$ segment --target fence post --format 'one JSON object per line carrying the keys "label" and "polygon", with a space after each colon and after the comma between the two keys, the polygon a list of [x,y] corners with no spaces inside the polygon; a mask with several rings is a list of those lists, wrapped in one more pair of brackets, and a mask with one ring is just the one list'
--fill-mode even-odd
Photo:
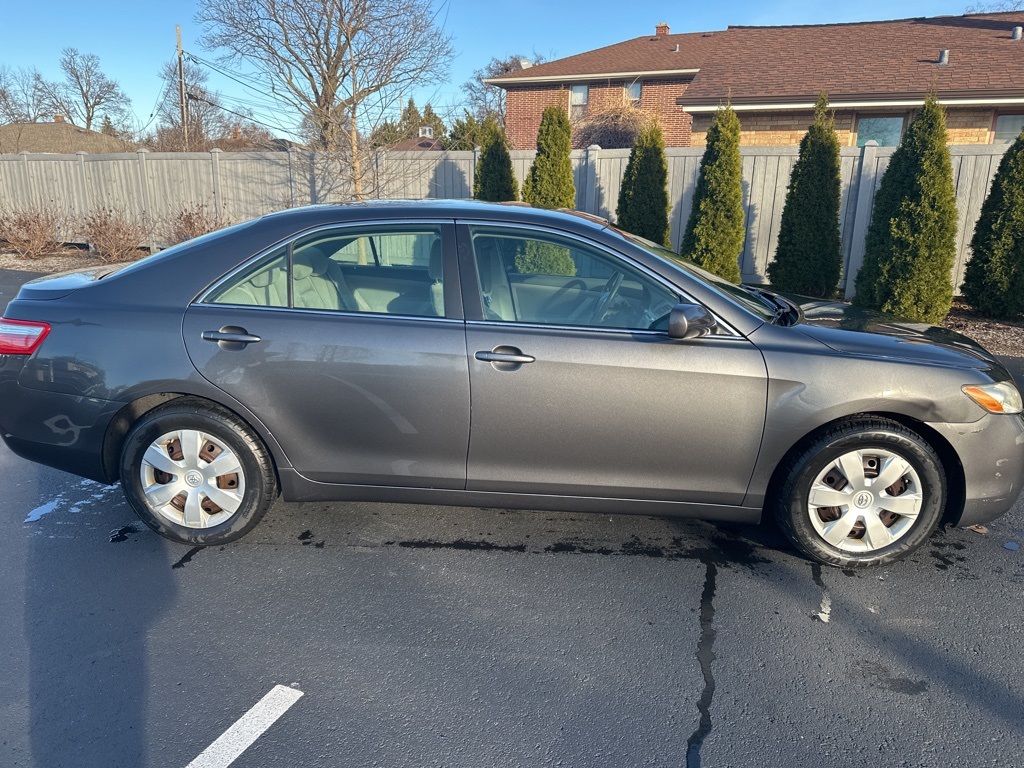
{"label": "fence post", "polygon": [[862,149],[857,185],[857,200],[855,209],[849,261],[846,266],[844,298],[851,301],[855,294],[855,281],[857,274],[863,263],[865,254],[867,229],[870,221],[877,170],[877,155],[878,145],[876,141],[870,139]]}
{"label": "fence post", "polygon": [[600,145],[592,144],[585,149],[585,185],[583,201],[583,211],[591,214],[599,215],[597,183],[598,175],[598,165],[601,149]]}
{"label": "fence post", "polygon": [[469,198],[474,198],[475,194],[475,181],[477,177],[477,170],[482,150],[481,146],[475,146],[473,149],[473,153],[470,171],[470,178],[468,179],[469,193]]}
{"label": "fence post", "polygon": [[137,172],[142,194],[143,209],[142,214],[142,222],[148,238],[148,246],[151,253],[157,251],[154,237],[155,225],[152,216],[148,179],[146,169],[146,156],[149,152],[144,147],[136,151],[137,159]]}
{"label": "fence post", "polygon": [[219,228],[221,222],[222,198],[221,194],[219,161],[222,150],[215,147],[210,151],[211,157],[211,166],[213,190],[215,209],[215,220]]}
{"label": "fence post", "polygon": [[289,146],[287,151],[288,157],[288,179],[290,208],[297,208],[296,197],[295,162],[295,147]]}
{"label": "fence post", "polygon": [[79,219],[83,218],[91,212],[91,193],[87,181],[85,165],[85,160],[86,152],[81,150],[76,153],[78,172],[79,185],[81,190],[81,198],[76,208]]}

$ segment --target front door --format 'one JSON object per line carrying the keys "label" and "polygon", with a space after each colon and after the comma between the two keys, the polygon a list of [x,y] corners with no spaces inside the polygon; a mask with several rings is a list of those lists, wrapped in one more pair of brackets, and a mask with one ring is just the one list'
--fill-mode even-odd
{"label": "front door", "polygon": [[679,300],[678,294],[628,260],[597,245],[564,235],[493,225],[460,225],[460,249],[478,277],[462,281],[468,318],[474,301],[482,318],[466,323],[473,405],[467,488],[477,490],[617,498],[641,498],[721,504],[741,504],[752,472],[764,426],[767,376],[761,353],[743,337],[723,333],[684,343],[667,338],[667,314]]}
{"label": "front door", "polygon": [[295,469],[312,480],[330,483],[464,488],[469,424],[469,382],[452,225],[404,225],[324,230],[286,245],[220,286],[185,313],[183,332],[188,352],[199,373],[253,411],[277,438]]}

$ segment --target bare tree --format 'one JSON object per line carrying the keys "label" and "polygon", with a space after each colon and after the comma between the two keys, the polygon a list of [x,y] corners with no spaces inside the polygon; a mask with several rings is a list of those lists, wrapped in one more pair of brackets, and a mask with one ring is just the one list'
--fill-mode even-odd
{"label": "bare tree", "polygon": [[375,184],[368,157],[374,150],[368,136],[402,102],[411,88],[441,81],[447,74],[452,55],[451,39],[437,26],[431,0],[201,0],[197,19],[205,28],[204,45],[226,51],[225,59],[248,66],[275,99],[288,106],[312,137],[313,148],[336,159],[335,167],[344,175],[354,198],[363,199]]}
{"label": "bare tree", "polygon": [[176,60],[170,60],[161,67],[160,76],[163,82],[162,94],[158,108],[158,124],[155,134],[146,141],[156,151],[206,151],[210,149],[214,140],[228,135],[231,115],[223,110],[220,94],[207,88],[208,76],[205,70],[193,63],[186,61],[183,70],[185,80],[187,144],[181,122],[181,103]]}
{"label": "bare tree", "polygon": [[463,84],[469,111],[477,120],[484,120],[493,115],[504,125],[506,93],[503,89],[485,82],[485,80],[512,72],[520,71],[533,64],[543,63],[545,58],[535,52],[531,60],[514,53],[503,58],[493,58],[483,67],[475,71],[472,78]]}
{"label": "bare tree", "polygon": [[1006,0],[999,2],[985,3],[969,6],[964,11],[969,14],[994,13],[1015,11],[1024,9],[1024,0]]}
{"label": "bare tree", "polygon": [[109,117],[113,123],[125,124],[130,108],[130,100],[117,83],[102,72],[99,59],[95,54],[84,54],[73,48],[65,48],[62,53],[60,64],[65,79],[53,83],[39,77],[38,82],[47,111],[64,116],[73,124],[91,131],[101,115]]}
{"label": "bare tree", "polygon": [[0,65],[0,123],[37,122],[45,116],[47,111],[40,86],[41,78],[35,69],[13,69]]}

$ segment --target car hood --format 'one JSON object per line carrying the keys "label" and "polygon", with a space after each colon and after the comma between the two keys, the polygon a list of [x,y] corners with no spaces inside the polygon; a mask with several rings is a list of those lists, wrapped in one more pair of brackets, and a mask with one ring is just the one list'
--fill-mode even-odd
{"label": "car hood", "polygon": [[977,343],[965,336],[949,329],[896,317],[842,303],[821,301],[805,297],[787,296],[801,307],[802,317],[794,329],[839,352],[861,356],[905,360],[952,367],[978,369],[997,369],[998,375],[1009,380],[1010,376],[994,356]]}
{"label": "car hood", "polygon": [[22,285],[17,298],[31,300],[50,300],[64,297],[81,288],[103,278],[125,266],[124,264],[98,266],[83,270],[70,271],[41,277],[30,281]]}

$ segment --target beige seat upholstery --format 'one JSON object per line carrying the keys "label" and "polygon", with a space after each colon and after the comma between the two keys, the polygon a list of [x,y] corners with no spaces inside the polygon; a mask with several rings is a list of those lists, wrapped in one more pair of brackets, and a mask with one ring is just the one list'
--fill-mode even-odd
{"label": "beige seat upholstery", "polygon": [[516,317],[511,288],[499,248],[498,238],[478,237],[473,241],[477,264],[479,280],[484,306],[484,314],[486,319],[494,320],[515,321]]}
{"label": "beige seat upholstery", "polygon": [[321,252],[314,244],[298,249],[293,256],[293,301],[296,308],[355,311],[370,311],[370,307],[349,285],[339,265]]}
{"label": "beige seat upholstery", "polygon": [[441,240],[437,238],[432,243],[429,257],[428,272],[429,277],[432,281],[430,288],[430,297],[434,314],[439,317],[443,317],[445,313],[444,304],[443,275],[443,257]]}

